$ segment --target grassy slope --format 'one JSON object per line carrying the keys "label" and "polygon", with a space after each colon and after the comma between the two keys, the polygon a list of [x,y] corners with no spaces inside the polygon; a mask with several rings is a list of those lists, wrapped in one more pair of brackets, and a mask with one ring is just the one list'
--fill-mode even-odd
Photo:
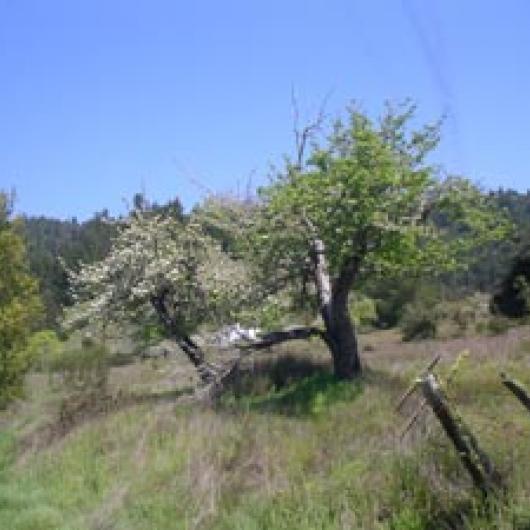
{"label": "grassy slope", "polygon": [[[181,366],[177,374],[159,371],[147,363],[113,369],[111,389],[133,389],[138,399],[120,398],[106,409],[100,406],[77,417],[60,419],[59,408],[64,396],[51,390],[44,376],[31,376],[28,399],[0,416],[0,530],[169,529],[314,529],[341,528],[382,529],[499,528],[530,529],[530,416],[499,382],[498,372],[505,369],[530,386],[530,328],[518,328],[498,337],[404,344],[390,331],[363,336],[367,376],[354,384],[334,382],[328,373],[319,342],[301,343],[274,353],[273,360],[254,363],[252,378],[244,377],[214,410],[191,403],[174,404],[173,384],[189,385],[187,368]],[[466,346],[472,350],[448,392],[483,446],[509,480],[505,503],[495,503],[487,513],[478,503],[459,461],[429,413],[401,442],[397,436],[415,405],[411,401],[404,416],[394,413],[396,401],[416,372],[438,351],[445,354],[441,372],[447,371],[453,357]],[[286,380],[287,372],[304,376],[292,381]]]}

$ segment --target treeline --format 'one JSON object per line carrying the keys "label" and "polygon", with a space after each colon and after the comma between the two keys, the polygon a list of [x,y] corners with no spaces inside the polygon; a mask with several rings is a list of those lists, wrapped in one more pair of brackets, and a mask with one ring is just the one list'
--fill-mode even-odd
{"label": "treeline", "polygon": [[488,245],[478,251],[476,258],[467,272],[448,279],[448,285],[471,292],[475,291],[494,292],[500,288],[516,258],[524,253],[530,244],[530,189],[525,194],[509,189],[489,192],[499,207],[505,211],[514,224],[514,231],[511,237],[501,242]]}
{"label": "treeline", "polygon": [[[25,234],[31,273],[39,280],[41,295],[45,308],[45,326],[49,328],[56,327],[63,306],[70,304],[67,280],[63,264],[74,269],[81,263],[90,263],[102,259],[108,252],[120,218],[111,216],[107,210],[101,210],[82,223],[75,219],[61,220],[45,217],[25,217]],[[436,286],[430,285],[430,289],[436,288],[445,292],[451,297],[462,297],[477,291],[493,293],[500,288],[517,256],[523,254],[526,247],[530,246],[530,190],[525,193],[509,190],[500,189],[489,194],[508,215],[516,227],[512,237],[501,242],[490,244],[478,250],[479,258],[467,271],[443,276]],[[364,288],[366,294],[380,301],[377,307],[381,326],[393,326],[400,319],[403,307],[414,299],[418,284],[416,280],[389,279],[367,284]],[[133,199],[131,208],[165,212],[183,221],[186,216],[178,198],[163,204],[151,203],[139,192]],[[229,236],[221,231],[212,230],[211,236],[220,240],[223,247],[230,246]],[[427,277],[426,282],[432,283]]]}
{"label": "treeline", "polygon": [[41,297],[45,307],[45,327],[55,327],[62,307],[70,302],[68,295],[68,283],[66,274],[63,264],[74,268],[81,262],[94,262],[105,256],[110,248],[112,236],[115,232],[115,227],[106,210],[95,214],[92,218],[85,222],[79,223],[75,218],[70,220],[60,220],[44,217],[25,217],[24,222],[28,257],[32,274],[39,280]]}

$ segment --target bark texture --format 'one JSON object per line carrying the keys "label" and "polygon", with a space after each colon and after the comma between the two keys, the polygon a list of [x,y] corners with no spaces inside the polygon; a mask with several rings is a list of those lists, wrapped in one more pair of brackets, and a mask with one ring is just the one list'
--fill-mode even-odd
{"label": "bark texture", "polygon": [[157,315],[164,327],[166,331],[175,341],[196,369],[199,376],[204,383],[210,383],[214,381],[218,375],[218,371],[207,362],[203,350],[186,334],[181,332],[166,303],[167,294],[163,291],[151,298],[151,303]]}
{"label": "bark texture", "polygon": [[351,379],[360,374],[362,370],[359,354],[357,339],[353,323],[350,316],[347,302],[332,300],[331,309],[331,318],[326,330],[327,342],[332,354],[335,374],[339,379]]}
{"label": "bark texture", "polygon": [[349,260],[337,278],[335,282],[331,281],[326,255],[325,243],[319,238],[315,236],[313,240],[312,257],[315,277],[315,281],[321,314],[326,330],[325,339],[332,355],[335,375],[340,379],[351,379],[360,374],[362,370],[359,354],[356,334],[354,326],[350,316],[348,304],[348,294],[354,281],[357,269],[357,263],[355,259]]}

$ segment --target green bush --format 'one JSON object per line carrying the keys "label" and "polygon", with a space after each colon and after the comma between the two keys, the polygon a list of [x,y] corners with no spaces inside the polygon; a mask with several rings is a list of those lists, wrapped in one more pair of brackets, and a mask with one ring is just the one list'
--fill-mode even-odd
{"label": "green bush", "polygon": [[444,314],[440,310],[440,296],[439,287],[427,284],[419,287],[416,291],[414,300],[405,306],[401,320],[401,328],[404,341],[427,339],[436,337],[440,321]]}
{"label": "green bush", "polygon": [[371,328],[375,323],[377,319],[376,301],[360,293],[355,293],[351,298],[349,306],[351,316],[356,326],[362,330]]}
{"label": "green bush", "polygon": [[436,307],[440,319],[449,328],[451,336],[461,336],[470,331],[479,331],[481,322],[486,326],[491,317],[489,306],[489,298],[487,294],[481,293],[474,293],[474,294],[458,300],[440,302]]}
{"label": "green bush", "polygon": [[29,339],[25,351],[27,356],[32,362],[34,367],[42,371],[48,371],[49,366],[53,366],[57,359],[61,357],[64,351],[64,345],[60,340],[55,332],[51,330],[44,330],[34,333]]}
{"label": "green bush", "polygon": [[502,317],[493,317],[488,320],[486,327],[487,334],[493,335],[497,335],[502,334],[508,331],[512,324],[508,318]]}
{"label": "green bush", "polygon": [[364,291],[367,295],[375,301],[376,307],[376,325],[381,328],[389,328],[398,325],[403,315],[404,306],[413,301],[419,283],[417,279],[403,278],[384,278],[370,282],[365,286]]}
{"label": "green bush", "polygon": [[280,295],[270,295],[259,306],[251,310],[244,310],[238,313],[238,319],[243,325],[247,325],[252,327],[256,326],[266,332],[278,328],[285,324],[292,311],[290,301],[288,297]]}
{"label": "green bush", "polygon": [[58,373],[62,375],[62,382],[69,390],[80,390],[94,388],[104,389],[107,386],[110,363],[110,357],[108,349],[102,344],[99,344],[90,337],[86,336],[82,341],[81,348],[73,348],[65,349],[49,360],[48,367],[50,373],[54,374]]}
{"label": "green bush", "polygon": [[[404,308],[401,324],[404,340],[424,339],[438,337],[456,337],[465,335],[469,332],[488,333],[496,333],[505,330],[505,322],[497,323],[490,313],[488,295],[481,293],[475,293],[467,297],[456,300],[443,300],[434,289],[420,289],[414,301]],[[493,331],[497,326],[499,327],[499,331]]]}
{"label": "green bush", "polygon": [[402,319],[401,326],[404,341],[427,339],[434,338],[436,337],[439,319],[434,310],[434,308],[429,308],[419,305],[414,304],[409,306],[408,306]]}

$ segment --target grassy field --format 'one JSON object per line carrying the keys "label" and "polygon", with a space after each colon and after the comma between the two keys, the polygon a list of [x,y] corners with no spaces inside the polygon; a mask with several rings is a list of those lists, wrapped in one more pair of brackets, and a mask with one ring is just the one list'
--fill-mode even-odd
{"label": "grassy field", "polygon": [[[72,395],[51,385],[46,374],[32,374],[28,380],[27,398],[0,415],[0,530],[47,530],[284,529],[491,529],[530,529],[530,415],[500,383],[499,374],[503,369],[530,386],[530,327],[519,327],[499,336],[405,343],[393,330],[362,335],[361,340],[366,369],[363,379],[352,383],[336,382],[330,374],[327,357],[319,341],[293,344],[253,357],[235,384],[214,408],[195,402],[189,392],[195,381],[187,366],[173,360],[139,363],[113,368],[106,394]],[[439,370],[442,379],[461,350],[471,350],[447,390],[450,399],[505,478],[507,486],[504,496],[484,506],[454,452],[431,413],[427,411],[405,437],[399,435],[419,400],[411,398],[401,415],[395,412],[396,401],[417,373],[437,353],[444,354]]]}

